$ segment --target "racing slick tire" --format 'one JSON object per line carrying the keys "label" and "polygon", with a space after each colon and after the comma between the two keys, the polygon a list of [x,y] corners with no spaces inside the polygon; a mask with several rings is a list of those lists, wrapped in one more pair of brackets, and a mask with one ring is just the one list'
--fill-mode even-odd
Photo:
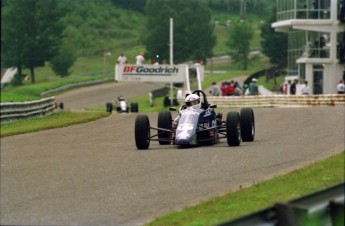
{"label": "racing slick tire", "polygon": [[229,146],[239,146],[241,141],[241,133],[240,116],[238,112],[230,112],[227,114],[226,127],[227,141]]}
{"label": "racing slick tire", "polygon": [[252,108],[242,108],[240,112],[241,126],[241,131],[242,141],[247,142],[251,142],[254,140],[255,134],[255,124],[254,113]]}
{"label": "racing slick tire", "polygon": [[[171,112],[167,111],[160,111],[158,117],[158,123],[157,127],[160,128],[162,128],[170,130],[172,127],[172,119]],[[166,131],[158,130],[158,139],[167,139],[171,138],[171,133]],[[159,141],[159,144],[162,145],[167,145],[171,144],[171,141]]]}
{"label": "racing slick tire", "polygon": [[59,107],[62,111],[64,108],[64,103],[62,102],[59,103]]}
{"label": "racing slick tire", "polygon": [[137,148],[140,150],[148,149],[148,148],[150,144],[150,124],[149,119],[147,115],[139,115],[136,117],[135,124],[135,140]]}
{"label": "racing slick tire", "polygon": [[131,112],[137,113],[138,111],[138,103],[131,103]]}
{"label": "racing slick tire", "polygon": [[111,113],[113,109],[113,106],[111,102],[107,102],[106,105],[106,112],[110,112]]}

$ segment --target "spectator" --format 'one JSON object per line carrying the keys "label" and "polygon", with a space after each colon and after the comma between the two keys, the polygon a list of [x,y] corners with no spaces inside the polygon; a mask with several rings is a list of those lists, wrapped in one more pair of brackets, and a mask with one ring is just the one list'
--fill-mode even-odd
{"label": "spectator", "polygon": [[301,89],[301,90],[302,95],[308,95],[310,92],[309,88],[308,83],[309,82],[305,81]]}
{"label": "spectator", "polygon": [[227,96],[227,82],[223,82],[221,86],[221,90],[222,96]]}
{"label": "spectator", "polygon": [[227,90],[227,96],[230,96],[234,95],[234,88],[235,90],[234,86],[233,81],[232,81],[228,83]]}
{"label": "spectator", "polygon": [[249,95],[258,95],[259,93],[258,89],[257,80],[254,78],[253,78],[251,83],[250,83],[248,87],[249,93]]}
{"label": "spectator", "polygon": [[234,85],[235,88],[234,93],[235,96],[241,96],[242,94],[242,90],[239,84],[237,83],[239,82],[235,82]]}
{"label": "spectator", "polygon": [[118,63],[121,64],[126,64],[127,63],[127,59],[125,55],[122,53],[121,53],[117,60]]}
{"label": "spectator", "polygon": [[145,60],[144,56],[144,52],[142,52],[137,56],[136,57],[136,65],[142,65]]}
{"label": "spectator", "polygon": [[152,64],[155,65],[159,65],[159,61],[158,63],[157,59],[152,59]]}
{"label": "spectator", "polygon": [[340,80],[336,87],[338,95],[339,94],[344,94],[345,92],[345,88],[344,81],[342,80]]}
{"label": "spectator", "polygon": [[216,82],[213,82],[212,84],[211,95],[214,96],[219,96],[220,94],[220,89]]}
{"label": "spectator", "polygon": [[294,81],[290,86],[290,95],[296,95],[296,86],[298,82],[298,79],[294,79]]}
{"label": "spectator", "polygon": [[244,83],[243,86],[242,95],[247,95],[246,92],[247,94],[247,90],[249,85],[246,83]]}
{"label": "spectator", "polygon": [[202,65],[201,60],[197,59],[194,61],[194,66],[198,66]]}
{"label": "spectator", "polygon": [[313,19],[317,19],[319,14],[319,8],[317,0],[314,0],[312,3],[313,8],[312,11]]}

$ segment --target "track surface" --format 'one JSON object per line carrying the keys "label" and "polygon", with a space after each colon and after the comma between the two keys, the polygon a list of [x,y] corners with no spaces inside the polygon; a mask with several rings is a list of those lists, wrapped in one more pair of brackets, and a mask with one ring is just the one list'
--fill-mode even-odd
{"label": "track surface", "polygon": [[[317,107],[313,108],[254,108],[256,123],[256,141],[251,143],[241,143],[241,147],[228,147],[225,139],[215,146],[180,149],[173,146],[161,146],[156,142],[152,142],[149,151],[136,151],[134,139],[134,127],[135,113],[123,114],[114,113],[106,118],[85,124],[9,137],[1,139],[1,224],[28,225],[139,225],[157,216],[186,206],[195,204],[210,197],[236,190],[241,186],[246,186],[285,173],[344,150],[344,107]],[[157,113],[150,113],[149,117],[152,125],[157,125]],[[217,109],[225,114],[238,109]]]}
{"label": "track surface", "polygon": [[155,89],[160,88],[164,86],[164,84],[150,83],[142,83],[126,82],[118,83],[112,82],[106,84],[87,87],[72,90],[56,96],[56,101],[64,103],[65,110],[76,111],[83,111],[85,107],[92,106],[97,106],[104,105],[104,111],[107,102],[111,102],[115,103],[118,96],[122,95],[128,98],[133,96],[137,96],[146,94],[149,99],[149,92]]}

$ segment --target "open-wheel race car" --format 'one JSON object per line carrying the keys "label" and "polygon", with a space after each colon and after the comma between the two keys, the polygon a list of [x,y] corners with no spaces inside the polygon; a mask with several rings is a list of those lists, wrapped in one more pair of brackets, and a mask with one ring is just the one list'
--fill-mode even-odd
{"label": "open-wheel race car", "polygon": [[[254,113],[252,108],[242,108],[239,112],[233,111],[227,113],[226,121],[222,121],[222,114],[215,112],[216,105],[210,105],[207,100],[205,93],[201,90],[196,90],[186,98],[186,104],[180,107],[177,118],[174,121],[170,111],[159,111],[157,127],[151,126],[148,116],[140,114],[136,117],[135,124],[135,141],[138,149],[148,149],[151,141],[158,141],[160,145],[167,145],[171,144],[179,146],[206,145],[210,145],[218,143],[222,138],[226,138],[229,146],[239,146],[241,141],[248,142],[254,141],[255,131],[255,126]],[[173,107],[169,110],[176,110]],[[152,131],[158,131],[154,134]]]}

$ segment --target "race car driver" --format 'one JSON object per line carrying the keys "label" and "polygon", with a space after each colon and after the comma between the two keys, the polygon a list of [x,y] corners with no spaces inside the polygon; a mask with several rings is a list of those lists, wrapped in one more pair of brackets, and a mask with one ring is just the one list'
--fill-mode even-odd
{"label": "race car driver", "polygon": [[[188,94],[185,99],[185,105],[181,107],[181,110],[188,108],[198,109],[202,108],[201,107],[200,97],[196,94]],[[180,117],[180,113],[181,115],[180,111],[179,114],[173,122],[173,128],[176,128],[178,124]]]}

